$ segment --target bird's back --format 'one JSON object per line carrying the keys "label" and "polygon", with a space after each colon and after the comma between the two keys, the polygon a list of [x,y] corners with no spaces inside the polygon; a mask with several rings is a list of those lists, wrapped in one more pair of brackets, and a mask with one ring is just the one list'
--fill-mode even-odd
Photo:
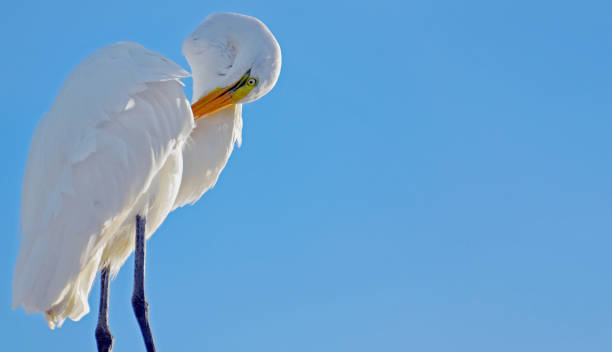
{"label": "bird's back", "polygon": [[52,107],[39,123],[33,136],[23,181],[21,209],[23,236],[13,280],[13,307],[23,305],[27,312],[46,311],[54,307],[60,307],[59,316],[47,318],[51,326],[62,321],[67,315],[76,320],[88,311],[87,296],[110,232],[122,222],[149,187],[170,155],[181,148],[194,125],[189,104],[183,93],[179,79],[189,74],[167,59],[135,43],[119,43],[99,50],[83,61],[67,78]]}

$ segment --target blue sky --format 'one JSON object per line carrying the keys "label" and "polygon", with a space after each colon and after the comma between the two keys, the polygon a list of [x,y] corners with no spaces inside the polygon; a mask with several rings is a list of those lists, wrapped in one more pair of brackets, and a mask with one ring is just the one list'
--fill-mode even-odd
{"label": "blue sky", "polygon": [[[149,242],[147,289],[155,337],[160,351],[608,351],[612,349],[612,138],[612,91],[610,1],[346,1],[263,2],[230,0],[219,3],[207,1],[139,1],[2,3],[0,33],[3,49],[1,57],[0,114],[3,118],[0,142],[4,163],[0,193],[4,239],[0,256],[0,322],[3,351],[94,351],[95,313],[50,332],[41,316],[10,310],[11,276],[18,248],[20,187],[29,143],[35,124],[50,106],[65,77],[89,52],[116,41],[136,41],[186,66],[180,51],[182,40],[211,12],[232,10],[261,18],[277,36],[283,51],[283,68],[277,87],[261,101],[244,106],[244,144],[231,159],[217,186],[195,206],[174,212]],[[132,258],[111,285],[110,320],[117,352],[145,350],[130,306]],[[91,311],[97,311],[98,284],[90,296]]]}

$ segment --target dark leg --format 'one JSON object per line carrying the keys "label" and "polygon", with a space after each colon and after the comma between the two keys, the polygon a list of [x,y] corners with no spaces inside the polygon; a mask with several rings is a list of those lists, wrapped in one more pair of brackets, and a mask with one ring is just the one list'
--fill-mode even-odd
{"label": "dark leg", "polygon": [[144,286],[145,276],[145,229],[146,219],[137,214],[136,220],[135,262],[134,285],[132,300],[132,306],[141,330],[147,351],[148,352],[156,352],[148,317],[148,303],[146,303]]}
{"label": "dark leg", "polygon": [[101,289],[100,298],[99,317],[97,326],[95,332],[96,342],[97,340],[98,351],[103,352],[108,352],[112,351],[113,343],[113,336],[110,331],[108,324],[109,291],[109,267],[104,267],[101,272]]}

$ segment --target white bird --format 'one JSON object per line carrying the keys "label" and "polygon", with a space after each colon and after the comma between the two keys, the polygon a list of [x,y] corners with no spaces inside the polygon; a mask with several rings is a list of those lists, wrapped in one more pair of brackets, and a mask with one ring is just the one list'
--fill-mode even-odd
{"label": "white bird", "polygon": [[97,272],[101,271],[100,315],[96,335],[99,350],[111,350],[113,340],[107,325],[108,286],[136,245],[134,294],[132,301],[148,350],[154,350],[144,295],[144,244],[173,209],[196,201],[215,184],[236,143],[240,145],[242,128],[241,104],[256,100],[269,92],[278,80],[281,64],[280,47],[271,32],[261,21],[245,15],[222,13],[209,15],[183,43],[183,52],[192,69],[193,85],[192,106],[185,96],[180,79],[188,77],[188,73],[170,60],[135,43],[123,42],[102,48],[88,57],[69,75],[50,109],[41,120],[33,135],[23,182],[21,211],[23,236],[14,272],[13,289],[13,309],[22,305],[27,313],[43,312],[50,329],[61,326],[65,319],[79,320],[89,311],[88,296]]}

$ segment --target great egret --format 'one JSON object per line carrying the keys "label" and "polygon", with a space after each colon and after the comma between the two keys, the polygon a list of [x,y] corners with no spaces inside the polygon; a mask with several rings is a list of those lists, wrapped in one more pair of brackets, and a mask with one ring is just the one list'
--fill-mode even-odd
{"label": "great egret", "polygon": [[118,271],[131,252],[135,249],[135,278],[132,302],[148,351],[155,350],[148,320],[144,289],[145,242],[173,209],[196,201],[215,184],[236,143],[240,144],[242,127],[241,104],[257,100],[271,90],[277,81],[281,65],[280,47],[271,32],[261,21],[245,15],[222,13],[208,16],[183,43],[183,52],[192,69],[193,83],[193,106],[185,97],[180,79],[190,75],[170,60],[135,43],[122,42],[102,48],[88,57],[69,75],[50,109],[40,122],[33,135],[23,182],[21,210],[23,237],[14,273],[13,288],[13,307],[23,306],[27,313],[43,312],[50,329],[61,326],[67,317],[76,321],[90,311],[87,299],[97,272],[101,271],[100,313],[96,335],[99,350],[112,350],[113,339],[107,323],[109,281]]}

